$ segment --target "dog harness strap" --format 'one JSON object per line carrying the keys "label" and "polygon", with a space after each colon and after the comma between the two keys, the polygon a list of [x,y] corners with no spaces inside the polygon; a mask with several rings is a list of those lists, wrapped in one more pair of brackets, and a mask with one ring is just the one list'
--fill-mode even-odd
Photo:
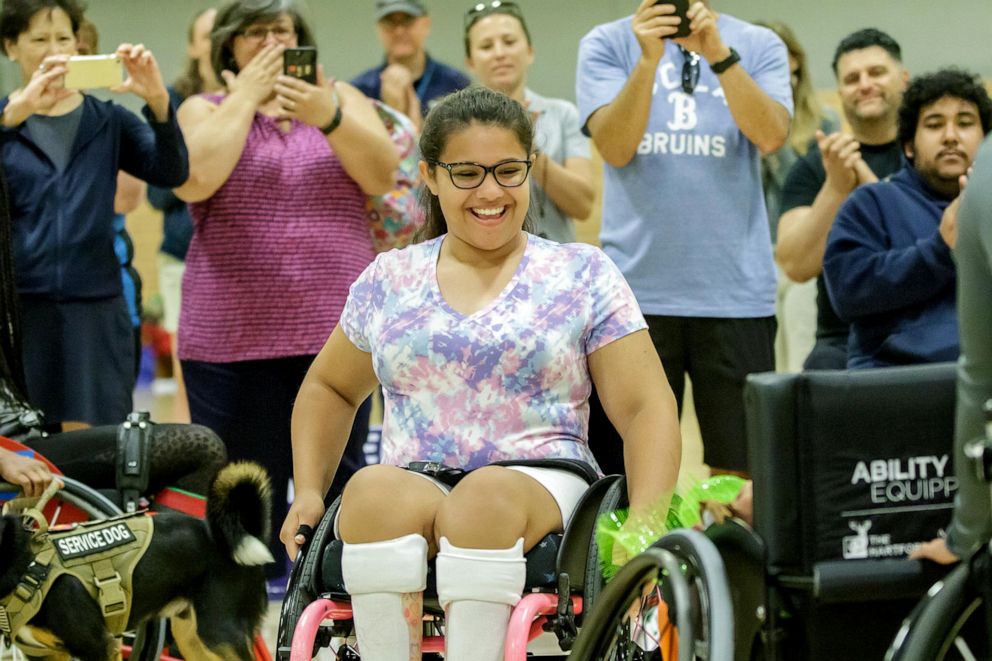
{"label": "dog harness strap", "polygon": [[52,572],[50,565],[54,552],[43,551],[35,556],[35,560],[31,563],[15,589],[0,604],[0,633],[12,642],[19,629],[38,613],[49,588],[57,577],[64,572],[58,571]]}
{"label": "dog harness strap", "polygon": [[113,620],[128,610],[128,600],[121,584],[121,575],[116,571],[114,563],[109,559],[104,559],[92,564],[94,583],[97,588],[97,599],[100,605],[102,613],[110,630],[117,631],[116,627],[112,626]]}
{"label": "dog harness strap", "polygon": [[134,569],[147,550],[154,532],[152,517],[140,514],[74,525],[70,530],[33,535],[30,544],[36,557],[14,590],[0,599],[0,633],[12,640],[24,624],[36,615],[55,580],[65,573],[78,579],[91,596],[98,601],[109,630],[117,636],[126,629],[132,603],[132,577]]}

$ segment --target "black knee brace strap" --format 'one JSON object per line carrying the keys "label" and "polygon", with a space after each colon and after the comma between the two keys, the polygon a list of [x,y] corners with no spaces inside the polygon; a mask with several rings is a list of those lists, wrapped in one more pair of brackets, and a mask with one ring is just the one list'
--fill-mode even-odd
{"label": "black knee brace strap", "polygon": [[116,485],[122,496],[122,507],[125,512],[133,512],[137,510],[140,498],[148,489],[150,470],[150,444],[153,424],[147,411],[134,411],[128,415],[127,419],[118,427],[116,463]]}

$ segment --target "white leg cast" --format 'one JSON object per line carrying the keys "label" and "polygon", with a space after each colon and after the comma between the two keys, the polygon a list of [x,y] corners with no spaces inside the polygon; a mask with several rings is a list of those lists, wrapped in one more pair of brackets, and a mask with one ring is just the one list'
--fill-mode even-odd
{"label": "white leg cast", "polygon": [[347,591],[351,597],[359,648],[363,661],[409,661],[411,654],[410,628],[404,613],[403,594],[422,592],[426,587],[427,543],[422,535],[410,535],[381,542],[358,544],[343,544],[342,571]]}
{"label": "white leg cast", "polygon": [[446,611],[446,661],[500,661],[503,657],[506,632],[512,607],[520,600],[526,577],[526,562],[523,555],[523,538],[509,549],[487,550],[459,548],[452,545],[442,536],[437,561],[437,583],[439,600]]}

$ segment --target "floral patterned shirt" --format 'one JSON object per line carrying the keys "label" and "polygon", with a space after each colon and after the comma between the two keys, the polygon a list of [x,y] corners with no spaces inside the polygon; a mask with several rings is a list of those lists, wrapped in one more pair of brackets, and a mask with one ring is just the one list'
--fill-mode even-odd
{"label": "floral patterned shirt", "polygon": [[347,337],[360,350],[371,353],[374,369],[384,389],[385,408],[381,462],[403,466],[412,461],[434,461],[468,470],[506,459],[573,458],[596,465],[587,443],[591,381],[586,357],[599,348],[647,326],[635,299],[619,270],[600,249],[585,244],[559,244],[529,235],[525,252],[511,280],[493,301],[468,317],[457,312],[446,303],[437,284],[437,260],[444,237],[379,255],[352,286],[340,323]]}

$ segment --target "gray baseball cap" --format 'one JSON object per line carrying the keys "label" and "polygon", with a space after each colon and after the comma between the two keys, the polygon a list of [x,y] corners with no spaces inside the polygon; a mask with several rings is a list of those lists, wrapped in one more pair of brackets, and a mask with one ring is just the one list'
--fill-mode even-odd
{"label": "gray baseball cap", "polygon": [[377,0],[376,5],[376,20],[380,20],[384,17],[392,13],[402,13],[418,17],[427,15],[427,10],[423,3],[419,0]]}

